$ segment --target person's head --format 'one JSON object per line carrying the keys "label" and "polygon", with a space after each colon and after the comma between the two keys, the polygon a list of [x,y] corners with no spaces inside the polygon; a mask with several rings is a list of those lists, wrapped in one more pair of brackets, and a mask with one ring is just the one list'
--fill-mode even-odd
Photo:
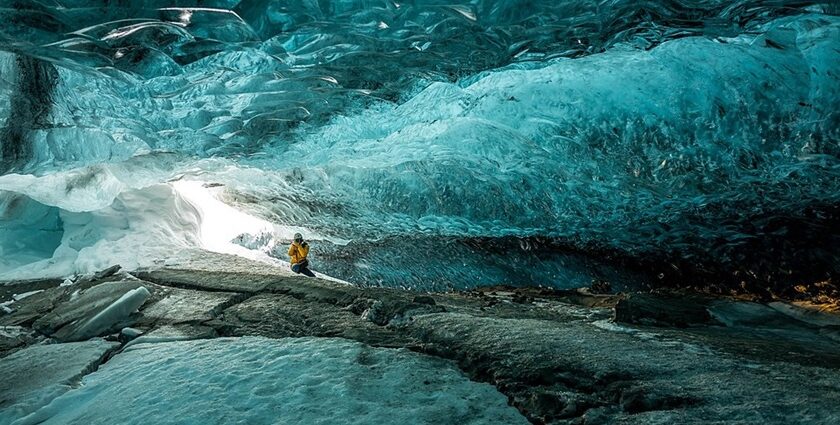
{"label": "person's head", "polygon": [[294,238],[294,242],[298,243],[302,243],[303,241],[303,237],[301,233],[295,233]]}

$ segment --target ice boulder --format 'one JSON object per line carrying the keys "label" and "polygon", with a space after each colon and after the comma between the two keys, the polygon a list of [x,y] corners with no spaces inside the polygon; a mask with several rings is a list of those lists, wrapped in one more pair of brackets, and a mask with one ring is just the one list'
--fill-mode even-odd
{"label": "ice boulder", "polygon": [[40,332],[62,341],[80,341],[104,334],[112,330],[116,331],[130,324],[132,314],[144,304],[151,294],[139,281],[118,281],[103,283],[73,294],[68,301],[60,304],[48,314],[35,321],[33,327]]}

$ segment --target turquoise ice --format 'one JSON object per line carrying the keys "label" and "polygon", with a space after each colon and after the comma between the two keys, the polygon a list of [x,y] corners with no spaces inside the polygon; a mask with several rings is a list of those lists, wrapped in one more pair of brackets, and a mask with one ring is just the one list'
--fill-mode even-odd
{"label": "turquoise ice", "polygon": [[840,194],[840,66],[840,23],[835,6],[822,2],[768,5],[763,2],[623,2],[425,1],[243,2],[231,1],[181,2],[163,9],[150,2],[132,2],[133,7],[106,7],[98,2],[66,1],[15,9],[10,1],[0,11],[9,24],[0,37],[0,116],[4,121],[4,175],[0,177],[0,273],[23,277],[48,263],[55,274],[81,273],[125,259],[117,254],[151,246],[177,250],[201,245],[201,216],[172,182],[200,182],[224,201],[271,226],[247,228],[237,244],[283,259],[283,232],[295,227],[315,235],[314,269],[361,284],[408,286],[427,289],[503,283],[575,286],[602,279],[621,284],[700,278],[781,282],[821,279],[837,273],[836,232]]}

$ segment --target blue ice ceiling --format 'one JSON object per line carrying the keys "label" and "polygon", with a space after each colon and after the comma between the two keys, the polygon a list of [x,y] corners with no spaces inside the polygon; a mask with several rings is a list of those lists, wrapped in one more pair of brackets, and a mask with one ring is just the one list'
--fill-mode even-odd
{"label": "blue ice ceiling", "polygon": [[[434,289],[505,283],[568,287],[605,279],[619,286],[658,282],[731,286],[779,287],[836,277],[840,191],[840,18],[831,2],[775,1],[446,1],[168,2],[0,2],[0,112],[5,176],[1,176],[0,273],[46,260],[77,272],[107,264],[108,243],[143,246],[169,239],[178,250],[192,245],[190,213],[158,186],[182,179],[205,181],[227,203],[274,224],[304,229],[317,239],[313,268],[356,283]],[[280,241],[257,233],[237,239],[241,245],[282,255]],[[124,236],[132,231],[151,237]]]}

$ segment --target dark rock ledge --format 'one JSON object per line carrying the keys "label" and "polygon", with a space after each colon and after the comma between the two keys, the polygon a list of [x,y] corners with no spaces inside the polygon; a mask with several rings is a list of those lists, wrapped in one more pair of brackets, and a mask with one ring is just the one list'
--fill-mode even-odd
{"label": "dark rock ledge", "polygon": [[[15,405],[33,388],[48,385],[70,385],[130,344],[228,336],[258,335],[273,338],[310,336],[346,338],[381,347],[401,347],[454,361],[471,379],[491,383],[533,423],[797,423],[840,423],[840,319],[784,303],[763,304],[689,294],[659,293],[621,295],[596,294],[583,290],[488,288],[460,293],[424,294],[381,288],[361,288],[323,280],[303,278],[257,264],[245,264],[251,272],[218,268],[117,272],[113,270],[62,287],[56,282],[10,282],[4,289],[2,301],[31,290],[42,291],[6,306],[11,312],[0,315],[0,383],[27,381],[27,385],[0,385],[0,409],[14,405],[23,412],[37,408]],[[73,362],[50,368],[67,349],[79,353]],[[235,260],[219,255],[218,264]],[[25,377],[38,369],[38,379]]]}

